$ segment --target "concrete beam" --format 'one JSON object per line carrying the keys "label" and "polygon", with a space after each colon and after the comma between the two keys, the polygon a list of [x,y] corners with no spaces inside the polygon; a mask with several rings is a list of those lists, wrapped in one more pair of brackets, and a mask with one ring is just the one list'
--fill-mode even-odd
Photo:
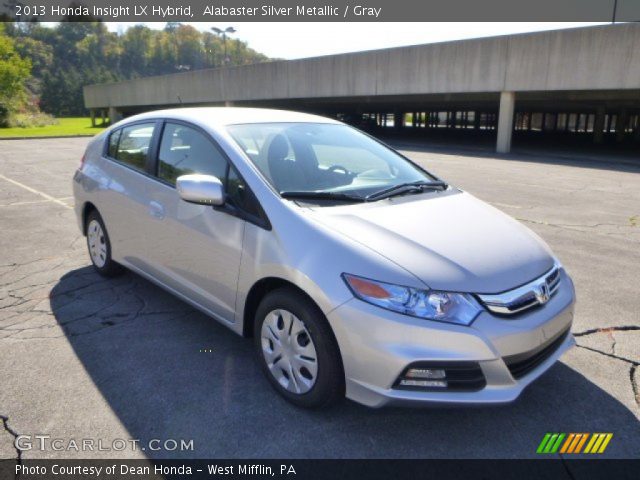
{"label": "concrete beam", "polygon": [[493,93],[504,91],[532,92],[603,91],[640,90],[640,24],[619,24],[439,43],[286,61],[276,61],[244,66],[207,69],[84,87],[85,107],[92,108],[120,107],[125,110],[134,107],[150,107],[177,105],[220,104],[226,101],[244,102],[310,99],[379,98],[384,97]]}
{"label": "concrete beam", "polygon": [[510,152],[513,129],[513,125],[515,106],[515,92],[501,92],[500,100],[497,135],[496,151],[500,153],[506,153]]}

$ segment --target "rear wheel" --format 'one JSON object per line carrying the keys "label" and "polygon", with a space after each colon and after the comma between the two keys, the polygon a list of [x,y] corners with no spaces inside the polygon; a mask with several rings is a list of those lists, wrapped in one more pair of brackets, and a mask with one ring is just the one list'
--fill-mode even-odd
{"label": "rear wheel", "polygon": [[122,266],[111,259],[111,246],[105,225],[101,217],[97,211],[93,210],[87,217],[87,224],[86,231],[87,245],[90,258],[94,267],[99,274],[109,277],[121,274],[124,270]]}
{"label": "rear wheel", "polygon": [[315,408],[329,406],[344,397],[344,375],[339,350],[333,334],[323,314],[313,302],[292,288],[282,288],[268,294],[261,302],[256,314],[254,337],[258,358],[266,377],[275,389],[290,402],[302,407]]}

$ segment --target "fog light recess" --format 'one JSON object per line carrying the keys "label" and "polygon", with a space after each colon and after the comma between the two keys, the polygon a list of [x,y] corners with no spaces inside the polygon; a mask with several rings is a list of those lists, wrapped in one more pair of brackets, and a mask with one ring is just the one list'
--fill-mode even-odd
{"label": "fog light recess", "polygon": [[485,387],[486,381],[483,373],[478,363],[472,362],[440,362],[432,363],[420,362],[409,365],[397,379],[393,388],[397,389],[421,391],[447,391],[451,390],[462,391],[476,391]]}

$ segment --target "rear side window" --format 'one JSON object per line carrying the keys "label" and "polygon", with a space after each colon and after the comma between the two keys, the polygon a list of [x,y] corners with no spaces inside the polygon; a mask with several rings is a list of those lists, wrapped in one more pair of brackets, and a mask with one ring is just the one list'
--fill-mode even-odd
{"label": "rear side window", "polygon": [[[109,146],[109,155],[121,162],[126,164],[140,171],[145,171],[155,123],[145,123],[143,124],[138,124],[123,128],[111,135]],[[112,148],[116,152],[112,155]]]}
{"label": "rear side window", "polygon": [[163,133],[158,158],[158,177],[167,182],[175,185],[177,178],[182,175],[194,173],[212,175],[224,181],[226,171],[227,161],[206,136],[194,129],[180,124],[166,123]]}

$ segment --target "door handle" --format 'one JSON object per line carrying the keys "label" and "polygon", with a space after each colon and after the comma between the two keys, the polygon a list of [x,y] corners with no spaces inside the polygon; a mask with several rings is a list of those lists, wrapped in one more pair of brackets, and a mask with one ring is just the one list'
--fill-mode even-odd
{"label": "door handle", "polygon": [[149,204],[149,214],[153,217],[159,219],[163,219],[165,216],[165,211],[163,205],[155,201],[151,201]]}

